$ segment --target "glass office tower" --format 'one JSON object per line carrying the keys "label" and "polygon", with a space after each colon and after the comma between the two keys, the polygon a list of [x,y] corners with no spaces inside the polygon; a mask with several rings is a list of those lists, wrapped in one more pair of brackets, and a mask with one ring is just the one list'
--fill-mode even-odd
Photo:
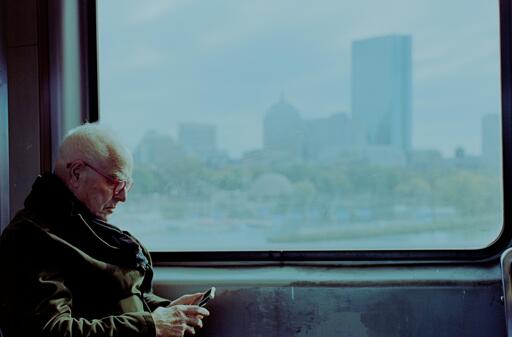
{"label": "glass office tower", "polygon": [[410,35],[387,35],[354,41],[352,45],[352,56],[351,101],[353,117],[365,127],[368,145],[387,146],[407,152],[411,149],[411,89],[412,83],[411,47],[412,43]]}

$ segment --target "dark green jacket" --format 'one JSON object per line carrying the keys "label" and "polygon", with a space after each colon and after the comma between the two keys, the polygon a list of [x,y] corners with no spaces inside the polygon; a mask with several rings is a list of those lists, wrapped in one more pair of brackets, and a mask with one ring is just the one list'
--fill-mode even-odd
{"label": "dark green jacket", "polygon": [[151,288],[153,274],[149,254],[131,235],[94,218],[57,177],[49,173],[38,178],[25,202],[25,208],[18,213],[0,237],[0,327],[5,337],[68,336],[91,336],[154,337],[157,332],[150,312],[159,306],[167,306],[171,302],[153,294]]}

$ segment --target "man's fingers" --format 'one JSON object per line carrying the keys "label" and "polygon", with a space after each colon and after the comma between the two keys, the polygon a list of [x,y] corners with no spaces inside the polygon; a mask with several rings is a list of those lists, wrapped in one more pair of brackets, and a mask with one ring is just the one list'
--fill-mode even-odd
{"label": "man's fingers", "polygon": [[191,294],[186,294],[176,299],[171,302],[171,306],[178,305],[192,305],[198,303],[202,297],[203,293],[195,293]]}
{"label": "man's fingers", "polygon": [[187,304],[192,305],[197,304],[201,299],[203,295],[203,293],[195,293],[193,294],[189,294],[187,298]]}
{"label": "man's fingers", "polygon": [[186,328],[186,332],[188,332],[193,335],[195,334],[195,329],[192,327],[187,325]]}
{"label": "man's fingers", "polygon": [[186,320],[187,325],[196,326],[201,328],[203,327],[203,323],[202,323],[201,319],[198,318],[194,316],[188,316]]}
{"label": "man's fingers", "polygon": [[208,310],[202,307],[200,307],[196,305],[189,305],[191,306],[187,306],[185,310],[184,308],[184,313],[188,316],[196,316],[200,315],[205,316],[209,316],[209,314],[210,314]]}

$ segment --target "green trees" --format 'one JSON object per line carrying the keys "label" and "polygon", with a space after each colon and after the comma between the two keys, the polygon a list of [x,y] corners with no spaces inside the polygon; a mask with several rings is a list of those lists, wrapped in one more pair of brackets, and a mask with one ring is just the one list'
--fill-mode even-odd
{"label": "green trees", "polygon": [[[465,216],[474,216],[502,211],[501,179],[497,172],[480,169],[467,169],[446,165],[429,168],[403,167],[385,167],[337,163],[328,165],[301,163],[281,164],[277,166],[248,166],[240,162],[231,162],[221,166],[213,167],[203,160],[180,151],[173,143],[168,141],[168,145],[173,147],[174,156],[167,161],[165,156],[158,156],[158,162],[136,162],[134,173],[135,186],[132,192],[137,195],[159,195],[186,209],[186,203],[210,205],[199,213],[219,213],[257,216],[259,209],[267,209],[262,213],[307,218],[321,218],[326,221],[338,221],[340,216],[371,220],[426,216],[435,220],[440,214],[449,212]],[[257,178],[265,174],[277,174],[287,179],[292,187],[290,191],[283,195],[254,199],[251,195],[251,189]],[[173,207],[171,214],[186,216],[186,211]],[[219,203],[219,195],[227,200]],[[241,213],[234,209],[246,210]]]}

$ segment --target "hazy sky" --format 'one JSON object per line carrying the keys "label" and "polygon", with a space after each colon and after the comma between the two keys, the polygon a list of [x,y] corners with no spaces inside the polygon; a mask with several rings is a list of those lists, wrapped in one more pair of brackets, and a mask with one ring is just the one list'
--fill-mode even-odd
{"label": "hazy sky", "polygon": [[389,34],[408,34],[412,36],[413,78],[413,149],[437,148],[450,157],[457,146],[463,146],[469,154],[480,153],[481,117],[486,114],[500,112],[498,1],[484,0],[359,0],[349,1],[261,0],[255,1],[233,0],[146,0],[100,0],[98,4],[99,65],[100,77],[100,120],[116,129],[132,148],[149,128],[176,137],[179,122],[203,122],[217,125],[218,146],[234,156],[262,146],[262,128],[264,112],[284,93],[288,102],[296,107],[304,118],[327,116],[336,112],[350,113],[350,53],[352,40]]}

